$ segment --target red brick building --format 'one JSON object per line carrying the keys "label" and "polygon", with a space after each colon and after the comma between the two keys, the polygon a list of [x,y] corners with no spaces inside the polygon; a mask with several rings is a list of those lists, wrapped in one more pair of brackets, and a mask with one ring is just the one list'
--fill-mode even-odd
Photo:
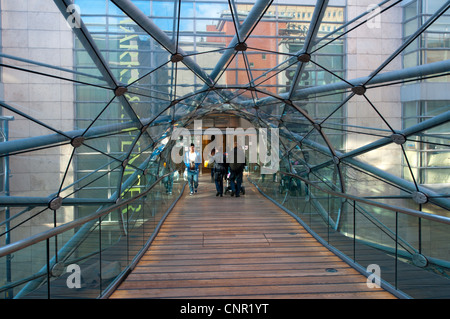
{"label": "red brick building", "polygon": [[[279,62],[279,54],[274,53],[279,51],[277,36],[278,30],[286,28],[286,23],[280,22],[273,20],[262,20],[252,32],[245,42],[248,48],[245,52],[245,56],[241,51],[237,53],[231,62],[227,70],[222,76],[225,77],[227,85],[246,85],[250,83],[252,78],[257,84],[262,83],[268,86],[267,91],[273,94],[277,94],[277,76],[270,77],[276,73],[272,72],[261,77],[265,71],[275,67]],[[207,42],[216,42],[223,43],[227,48],[236,33],[233,21],[228,14],[222,14],[223,19],[219,21],[217,25],[207,25],[207,32],[220,32],[221,35],[207,37]],[[246,55],[248,62],[244,59]]]}

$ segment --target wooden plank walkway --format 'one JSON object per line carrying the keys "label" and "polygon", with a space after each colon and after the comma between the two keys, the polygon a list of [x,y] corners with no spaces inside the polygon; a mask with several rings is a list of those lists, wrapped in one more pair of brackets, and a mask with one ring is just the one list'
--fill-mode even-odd
{"label": "wooden plank walkway", "polygon": [[396,297],[381,289],[367,288],[366,278],[317,242],[298,222],[260,194],[250,183],[246,182],[246,194],[238,198],[227,196],[216,198],[214,184],[201,177],[198,194],[189,197],[188,189],[169,215],[151,246],[135,268],[113,294],[109,298],[234,298],[379,298],[388,299]]}

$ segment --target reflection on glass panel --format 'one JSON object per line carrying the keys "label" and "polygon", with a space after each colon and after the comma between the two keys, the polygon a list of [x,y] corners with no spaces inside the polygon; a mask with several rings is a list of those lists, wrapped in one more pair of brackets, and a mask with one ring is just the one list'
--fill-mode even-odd
{"label": "reflection on glass panel", "polygon": [[407,37],[414,33],[417,29],[418,25],[418,19],[414,19],[409,21],[404,24],[404,37]]}
{"label": "reflection on glass panel", "polygon": [[412,2],[405,6],[404,13],[404,20],[408,20],[411,18],[416,16],[417,14],[417,0],[412,1]]}
{"label": "reflection on glass panel", "polygon": [[152,16],[159,17],[169,17],[173,18],[174,16],[174,5],[175,1],[153,1],[152,4]]}
{"label": "reflection on glass panel", "polygon": [[423,12],[425,13],[432,14],[436,12],[436,11],[444,4],[438,1],[428,0],[423,0],[422,2],[423,8]]}

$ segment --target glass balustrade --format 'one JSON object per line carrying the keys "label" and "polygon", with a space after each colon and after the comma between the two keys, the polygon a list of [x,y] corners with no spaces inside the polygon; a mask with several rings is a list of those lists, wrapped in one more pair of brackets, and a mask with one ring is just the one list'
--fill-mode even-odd
{"label": "glass balustrade", "polygon": [[[174,178],[172,173],[163,176],[154,183],[150,190],[141,194],[131,187],[123,193],[119,203],[96,211],[89,206],[83,207],[83,211],[91,210],[91,214],[79,220],[75,219],[69,222],[77,225],[59,232],[68,223],[44,224],[40,226],[42,233],[36,232],[34,236],[44,235],[44,239],[11,253],[0,257],[0,277],[6,279],[0,288],[1,297],[6,299],[17,298],[98,298],[107,291],[108,287],[124,274],[138,254],[143,250],[149,240],[156,232],[159,224],[171,206],[179,197],[184,189],[185,180]],[[28,221],[36,231],[39,218],[35,217]],[[45,232],[57,231],[57,235],[45,236]],[[58,217],[58,209],[53,212]],[[33,240],[29,238],[21,241]]]}
{"label": "glass balustrade", "polygon": [[283,207],[304,223],[307,228],[327,245],[335,249],[351,262],[368,271],[377,271],[381,279],[395,289],[413,298],[425,298],[448,297],[450,293],[450,257],[448,249],[448,243],[450,239],[450,221],[447,217],[425,213],[418,211],[385,205],[362,198],[342,194],[323,188],[325,184],[281,172],[271,175],[262,175],[256,170],[250,170],[249,178],[264,194]]}

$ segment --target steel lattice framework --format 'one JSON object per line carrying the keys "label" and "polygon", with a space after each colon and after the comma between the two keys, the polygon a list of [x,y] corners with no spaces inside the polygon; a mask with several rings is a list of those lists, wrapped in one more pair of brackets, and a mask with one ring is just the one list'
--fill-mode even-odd
{"label": "steel lattice framework", "polygon": [[[34,115],[23,112],[20,107],[0,101],[2,108],[42,127],[52,133],[0,142],[0,155],[5,158],[12,158],[17,155],[69,145],[74,147],[58,191],[43,197],[15,196],[1,196],[0,201],[2,206],[32,207],[37,205],[54,211],[63,205],[107,205],[120,199],[122,194],[142,176],[147,173],[150,163],[158,161],[160,154],[174,145],[166,142],[175,127],[185,127],[211,113],[233,114],[246,119],[256,127],[278,127],[281,135],[280,156],[284,170],[322,182],[325,169],[337,178],[323,182],[323,187],[346,193],[349,189],[344,168],[350,167],[389,185],[410,194],[410,199],[419,204],[429,202],[448,210],[450,201],[442,192],[424,187],[417,181],[406,156],[404,143],[450,121],[450,111],[443,112],[420,123],[401,130],[395,129],[371,101],[368,94],[372,89],[449,75],[450,59],[403,69],[385,71],[386,67],[437,20],[446,13],[450,5],[448,0],[377,67],[367,76],[348,80],[323,66],[316,60],[315,55],[328,46],[354,32],[366,24],[372,11],[368,10],[321,38],[318,32],[328,5],[328,0],[317,0],[305,39],[300,50],[295,53],[272,52],[286,57],[285,61],[257,73],[248,62],[247,41],[273,5],[272,0],[257,0],[244,18],[238,14],[235,1],[228,0],[235,33],[230,42],[220,50],[221,54],[216,64],[208,71],[197,62],[203,52],[185,52],[182,48],[181,12],[182,0],[174,2],[174,33],[172,37],[130,0],[111,0],[113,4],[127,16],[135,27],[149,36],[167,53],[168,60],[132,83],[123,84],[112,69],[97,41],[82,19],[79,27],[72,28],[74,35],[99,70],[96,76],[2,53],[2,67],[90,87],[107,92],[110,100],[86,128],[64,131],[38,120]],[[328,120],[355,97],[361,97],[375,111],[388,129],[374,141],[348,151],[334,144],[328,134],[332,125]],[[80,145],[107,157],[114,168],[103,174],[120,173],[116,191],[109,197],[91,199],[76,197],[76,191],[64,196],[63,191],[81,180],[79,179],[68,186],[64,181]],[[398,147],[412,175],[406,179],[392,174],[376,166],[359,160],[358,156],[383,148],[391,143]],[[336,104],[334,111],[323,118],[317,118],[308,114],[303,107],[309,97],[341,94],[345,97]],[[139,81],[157,72],[161,67],[170,67],[172,76],[169,96],[161,97],[158,91],[146,91],[139,88]],[[114,136],[125,132],[133,137],[131,144],[124,152],[111,154],[89,142],[107,136]],[[308,64],[329,72],[337,80],[330,84],[308,87],[298,86]],[[289,68],[296,70],[290,87],[284,93],[274,94],[267,87],[268,80],[282,73]],[[235,85],[222,85],[221,80],[237,57],[244,61],[246,78]],[[120,123],[104,124],[99,120],[114,102],[121,103],[127,119]],[[202,86],[182,95],[179,88],[190,83],[184,83],[178,75],[182,66]],[[300,161],[294,169],[289,158],[294,150],[302,152],[308,148],[314,161]],[[131,97],[140,95],[158,100],[157,106],[149,104],[143,109],[136,108]],[[70,19],[73,12],[70,7],[73,3],[68,0],[53,0],[65,19]],[[377,5],[381,9],[377,14],[382,16],[394,8],[401,5],[401,1],[386,0]],[[293,115],[304,129],[300,132],[291,130],[286,124]],[[7,61],[23,62],[40,68],[22,67]],[[74,75],[73,77],[55,75],[51,70]],[[146,146],[137,151],[135,147],[141,141]],[[342,125],[336,129],[347,131],[349,127]],[[364,127],[358,132],[362,134],[370,127]],[[133,174],[125,174],[126,170],[131,170]],[[389,156],[381,151],[379,156]]]}

